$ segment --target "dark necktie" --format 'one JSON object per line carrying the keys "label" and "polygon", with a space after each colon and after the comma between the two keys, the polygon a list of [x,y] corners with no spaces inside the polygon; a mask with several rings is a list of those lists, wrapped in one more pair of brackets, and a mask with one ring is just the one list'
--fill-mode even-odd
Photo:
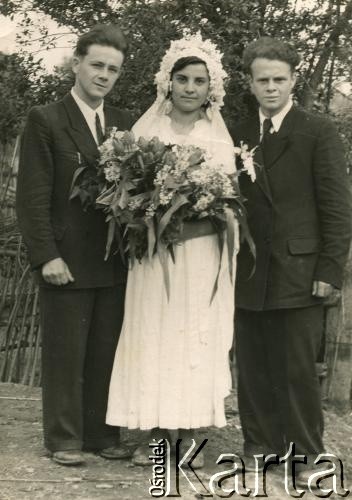
{"label": "dark necktie", "polygon": [[263,130],[262,143],[264,144],[266,139],[270,133],[270,130],[273,126],[272,122],[270,118],[266,118],[263,123]]}
{"label": "dark necktie", "polygon": [[263,131],[261,143],[261,148],[263,153],[264,165],[265,167],[268,163],[268,156],[270,149],[270,139],[271,137],[270,130],[273,125],[271,119],[267,118],[266,118],[263,123]]}
{"label": "dark necktie", "polygon": [[98,145],[101,145],[104,141],[104,134],[102,128],[102,127],[98,112],[97,114],[96,112],[95,118],[96,132],[98,141]]}

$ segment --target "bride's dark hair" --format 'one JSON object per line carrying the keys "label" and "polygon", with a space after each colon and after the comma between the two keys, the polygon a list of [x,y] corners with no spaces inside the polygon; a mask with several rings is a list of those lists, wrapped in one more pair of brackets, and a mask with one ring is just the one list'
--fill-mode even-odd
{"label": "bride's dark hair", "polygon": [[188,57],[183,57],[177,60],[173,67],[171,71],[170,78],[171,80],[174,73],[183,69],[187,66],[193,64],[204,64],[206,67],[206,63],[203,60],[196,56],[186,56]]}
{"label": "bride's dark hair", "polygon": [[[183,57],[177,60],[174,65],[171,71],[170,76],[170,80],[171,80],[175,72],[179,71],[185,68],[186,66],[194,64],[204,64],[207,69],[206,63],[203,60],[196,56],[186,56],[188,57]],[[170,98],[171,93],[169,90],[167,97],[168,98]],[[205,107],[209,106],[206,102]]]}

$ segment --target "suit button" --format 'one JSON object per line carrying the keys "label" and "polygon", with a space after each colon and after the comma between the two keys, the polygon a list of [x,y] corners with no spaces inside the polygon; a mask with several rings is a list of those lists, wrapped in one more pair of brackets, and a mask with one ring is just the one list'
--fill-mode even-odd
{"label": "suit button", "polygon": [[266,245],[267,244],[271,243],[271,238],[269,237],[265,237],[264,242],[265,240]]}

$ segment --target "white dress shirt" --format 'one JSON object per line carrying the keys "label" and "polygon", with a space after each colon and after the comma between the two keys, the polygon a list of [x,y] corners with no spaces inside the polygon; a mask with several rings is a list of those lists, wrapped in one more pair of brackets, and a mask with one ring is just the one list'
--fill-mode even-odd
{"label": "white dress shirt", "polygon": [[104,103],[103,101],[96,109],[93,109],[80,98],[75,91],[73,87],[71,90],[71,94],[77,104],[85,119],[97,144],[99,144],[96,129],[96,113],[98,113],[100,120],[103,132],[104,134],[105,128]]}
{"label": "white dress shirt", "polygon": [[[275,115],[271,117],[272,125],[271,130],[270,128],[269,133],[278,132],[285,117],[290,110],[293,104],[292,100],[290,99],[280,112]],[[264,115],[263,111],[259,108],[260,131],[260,140],[262,140],[263,132],[263,126],[264,120],[268,118],[268,117]]]}

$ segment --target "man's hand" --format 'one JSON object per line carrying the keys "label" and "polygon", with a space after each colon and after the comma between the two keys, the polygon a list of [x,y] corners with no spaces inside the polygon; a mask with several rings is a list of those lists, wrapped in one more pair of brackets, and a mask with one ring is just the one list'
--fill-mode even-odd
{"label": "man's hand", "polygon": [[49,261],[42,266],[42,275],[44,280],[49,283],[55,285],[64,285],[70,282],[75,281],[67,265],[62,258],[56,258],[50,261]]}
{"label": "man's hand", "polygon": [[334,289],[334,287],[330,284],[324,282],[318,281],[314,281],[313,284],[312,295],[319,298],[325,298],[331,295]]}

